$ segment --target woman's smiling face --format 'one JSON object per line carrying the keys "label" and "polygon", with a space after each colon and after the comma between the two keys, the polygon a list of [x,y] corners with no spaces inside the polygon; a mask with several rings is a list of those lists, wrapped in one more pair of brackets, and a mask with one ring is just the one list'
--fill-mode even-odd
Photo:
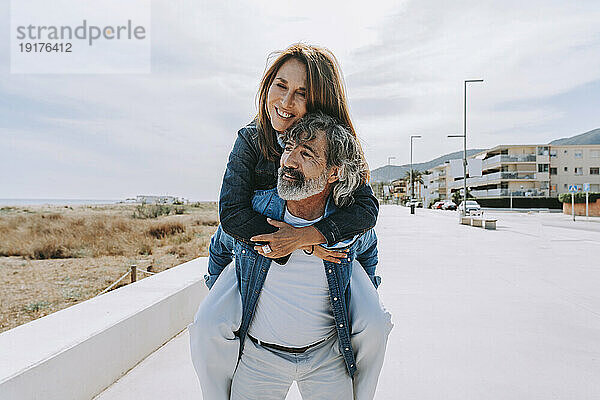
{"label": "woman's smiling face", "polygon": [[267,104],[269,115],[273,129],[279,132],[283,132],[305,115],[307,111],[306,92],[306,67],[302,62],[292,57],[284,63],[279,69],[269,89],[267,97]]}

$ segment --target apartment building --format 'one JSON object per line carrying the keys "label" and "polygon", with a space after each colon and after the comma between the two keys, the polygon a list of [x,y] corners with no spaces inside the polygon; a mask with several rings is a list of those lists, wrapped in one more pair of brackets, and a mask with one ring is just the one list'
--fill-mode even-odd
{"label": "apartment building", "polygon": [[398,195],[398,197],[403,198],[408,196],[410,191],[410,188],[406,187],[408,186],[408,181],[404,179],[396,179],[398,180],[393,180],[391,183],[392,189],[392,193]]}
{"label": "apartment building", "polygon": [[550,146],[549,153],[550,157],[549,166],[551,196],[554,197],[561,193],[568,192],[569,185],[576,185],[581,188],[584,183],[590,183],[590,191],[595,192],[600,192],[600,145],[565,145],[561,146]]}
{"label": "apartment building", "polygon": [[[410,178],[403,178],[392,181],[392,190],[393,194],[401,200],[406,200],[410,198],[411,192],[411,188],[409,182]],[[415,182],[414,187],[414,197],[418,199],[422,198],[422,192],[423,186],[420,182]]]}
{"label": "apartment building", "polygon": [[[581,189],[584,183],[590,183],[590,191],[600,192],[600,145],[500,145],[468,158],[482,161],[474,164],[478,167],[471,168],[470,164],[467,174],[467,186],[471,194],[478,199],[515,197],[554,198],[560,194],[567,192],[570,185],[577,185]],[[462,190],[464,184],[462,168],[452,169],[450,161],[433,168],[425,178],[425,197],[445,199],[451,197],[453,192]]]}
{"label": "apartment building", "polygon": [[449,163],[445,163],[437,166],[431,169],[430,174],[424,176],[424,186],[428,186],[423,190],[427,190],[427,198],[438,198],[443,200],[448,198],[448,190],[450,177],[449,170]]}
{"label": "apartment building", "polygon": [[[549,197],[549,146],[501,145],[477,154],[470,158],[481,159],[481,171],[468,170],[467,186],[474,197],[482,198],[516,196],[537,197]],[[460,178],[454,178],[449,187],[450,193],[463,188],[464,182],[460,173]]]}

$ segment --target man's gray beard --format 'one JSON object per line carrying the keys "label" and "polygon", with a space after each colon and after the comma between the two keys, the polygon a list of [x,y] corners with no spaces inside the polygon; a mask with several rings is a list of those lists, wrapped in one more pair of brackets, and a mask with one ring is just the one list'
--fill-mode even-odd
{"label": "man's gray beard", "polygon": [[318,178],[308,179],[301,183],[288,181],[282,178],[281,167],[278,172],[278,179],[277,188],[279,197],[284,200],[292,200],[294,201],[301,200],[320,193],[324,190],[327,184],[328,172],[326,169]]}

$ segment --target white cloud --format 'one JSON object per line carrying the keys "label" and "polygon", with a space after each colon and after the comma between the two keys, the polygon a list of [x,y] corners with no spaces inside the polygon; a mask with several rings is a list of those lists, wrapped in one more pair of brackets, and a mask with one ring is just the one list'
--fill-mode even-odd
{"label": "white cloud", "polygon": [[[387,156],[396,156],[396,163],[408,162],[410,134],[421,133],[424,138],[415,144],[415,161],[424,161],[460,148],[459,141],[445,138],[447,134],[462,132],[462,80],[483,77],[486,82],[469,87],[469,145],[477,148],[503,143],[546,142],[573,120],[573,134],[581,132],[580,126],[597,127],[599,120],[577,118],[554,103],[553,97],[600,80],[600,6],[592,2],[452,2],[386,2],[376,7],[363,1],[350,3],[269,1],[256,4],[250,1],[226,2],[180,0],[152,2],[152,74],[142,75],[10,75],[6,65],[0,66],[0,124],[2,167],[17,171],[4,187],[5,197],[124,197],[142,193],[170,193],[198,199],[215,199],[236,131],[255,114],[254,96],[269,53],[300,40],[329,47],[337,56],[345,73],[352,113],[372,169],[387,163]],[[52,185],[38,166],[44,165],[68,184]],[[7,55],[6,41],[0,41],[0,51]],[[0,17],[7,17],[7,6],[1,6]],[[85,180],[86,173],[96,177],[93,184]],[[69,153],[57,159],[58,150]],[[7,26],[0,31],[9,35]]]}
{"label": "white cloud", "polygon": [[[409,134],[420,133],[435,138],[428,143],[425,139],[418,145],[426,148],[422,161],[456,149],[454,142],[445,138],[446,134],[462,132],[463,99],[463,79],[484,78],[486,83],[468,86],[469,132],[476,132],[468,144],[474,147],[492,146],[499,143],[530,142],[546,142],[554,138],[549,131],[542,137],[535,129],[564,117],[562,111],[539,101],[600,79],[600,30],[596,22],[600,16],[600,8],[597,4],[532,2],[453,2],[450,8],[443,2],[410,2],[389,18],[381,28],[377,43],[355,50],[351,63],[361,66],[348,77],[357,123],[365,140],[371,144],[367,153],[373,166],[386,164],[388,154],[408,153]],[[513,102],[528,102],[526,109],[510,107]],[[396,112],[388,111],[395,106]]]}

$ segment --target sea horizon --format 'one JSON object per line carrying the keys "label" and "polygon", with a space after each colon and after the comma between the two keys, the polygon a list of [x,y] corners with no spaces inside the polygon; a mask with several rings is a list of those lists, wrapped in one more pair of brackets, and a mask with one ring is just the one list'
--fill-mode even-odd
{"label": "sea horizon", "polygon": [[30,206],[37,205],[66,205],[64,206],[73,205],[92,205],[113,204],[126,201],[122,199],[50,199],[46,198],[38,199],[0,199],[0,206]]}

